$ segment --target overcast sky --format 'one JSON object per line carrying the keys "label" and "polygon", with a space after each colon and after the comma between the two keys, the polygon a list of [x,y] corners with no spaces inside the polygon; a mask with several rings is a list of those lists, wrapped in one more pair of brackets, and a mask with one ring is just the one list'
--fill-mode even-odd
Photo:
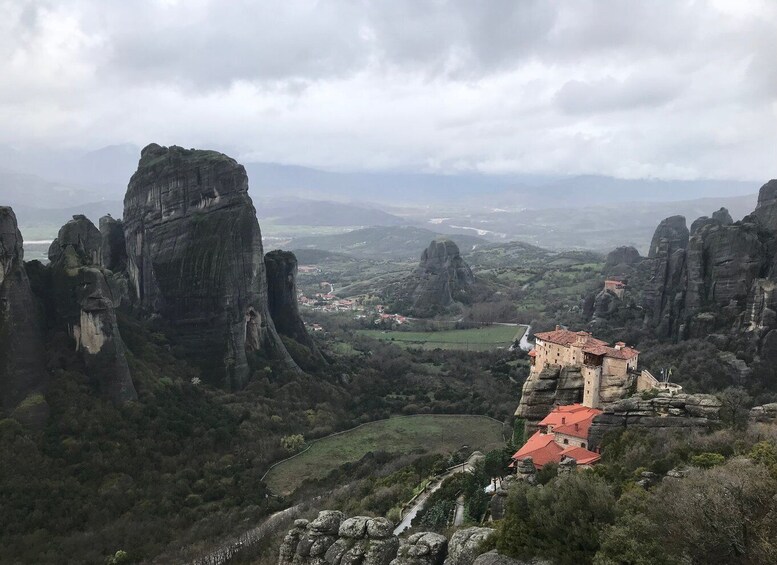
{"label": "overcast sky", "polygon": [[307,165],[336,170],[371,170],[596,173],[627,177],[766,179],[777,176],[777,1],[581,0],[382,0],[261,1],[223,0],[0,0],[0,142],[18,147],[34,145],[87,148],[127,142],[223,148],[242,159]]}

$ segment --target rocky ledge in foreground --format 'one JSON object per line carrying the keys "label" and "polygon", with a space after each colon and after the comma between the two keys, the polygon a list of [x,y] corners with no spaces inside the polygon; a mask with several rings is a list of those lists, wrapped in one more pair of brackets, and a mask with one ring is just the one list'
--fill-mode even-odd
{"label": "rocky ledge in foreground", "polygon": [[498,564],[509,565],[519,563],[493,554],[483,560],[478,559],[480,545],[493,533],[493,529],[476,527],[459,530],[448,540],[441,534],[426,532],[417,533],[402,539],[392,535],[393,524],[385,518],[374,518],[359,516],[346,519],[340,511],[322,511],[314,521],[297,520],[292,530],[286,535],[280,549],[278,565],[449,565]]}

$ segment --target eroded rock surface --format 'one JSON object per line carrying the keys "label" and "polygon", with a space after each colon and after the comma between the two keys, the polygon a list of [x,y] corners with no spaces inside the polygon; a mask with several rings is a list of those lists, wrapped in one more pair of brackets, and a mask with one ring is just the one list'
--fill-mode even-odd
{"label": "eroded rock surface", "polygon": [[653,398],[642,398],[639,394],[607,405],[602,413],[594,419],[589,432],[589,441],[590,449],[595,450],[608,432],[622,429],[637,428],[647,431],[665,428],[710,430],[716,428],[719,424],[722,403],[716,396],[704,394],[687,394],[681,393],[673,396],[662,394]]}
{"label": "eroded rock surface", "polygon": [[118,403],[136,399],[137,395],[126,360],[125,347],[120,335],[116,319],[114,295],[108,280],[110,272],[100,267],[102,240],[99,230],[84,216],[76,216],[61,228],[49,251],[53,300],[56,310],[56,324],[64,324],[84,362],[87,374],[105,396]]}
{"label": "eroded rock surface", "polygon": [[132,175],[124,202],[124,225],[130,286],[142,311],[166,324],[172,338],[203,371],[203,375],[214,384],[234,389],[244,386],[249,376],[248,355],[257,352],[281,359],[294,366],[279,337],[268,310],[266,277],[260,229],[248,190],[248,180],[244,167],[231,158],[215,151],[189,150],[174,146],[168,148],[152,144],[143,149],[137,171]]}
{"label": "eroded rock surface", "polygon": [[471,270],[461,256],[457,245],[449,239],[441,238],[432,241],[429,246],[422,254],[420,262],[414,274],[417,283],[412,293],[412,308],[416,315],[423,316],[434,315],[445,311],[456,303],[468,303],[471,299],[474,277]]}
{"label": "eroded rock surface", "polygon": [[[46,374],[44,363],[44,338],[38,305],[33,294],[23,260],[22,236],[18,228],[15,214],[10,207],[0,207],[0,412],[10,412],[27,398],[34,400],[39,398],[39,392],[45,384]],[[41,403],[37,402],[39,407],[46,408]]]}
{"label": "eroded rock surface", "polygon": [[387,519],[358,516],[345,519],[341,512],[333,511],[322,511],[314,521],[298,520],[284,538],[279,551],[278,565],[472,565],[479,554],[481,544],[493,533],[494,529],[476,527],[459,530],[452,536],[450,542],[441,533],[419,532],[402,539],[393,535],[393,524]]}
{"label": "eroded rock surface", "polygon": [[540,372],[531,374],[524,383],[521,398],[515,416],[522,418],[526,421],[527,432],[534,433],[537,424],[551,411],[554,405],[567,405],[582,402],[584,385],[584,381],[580,367],[568,367],[548,366]]}
{"label": "eroded rock surface", "polygon": [[268,306],[271,317],[279,334],[286,336],[307,347],[317,360],[322,361],[320,353],[311,337],[308,333],[299,312],[296,281],[297,273],[297,259],[293,252],[274,250],[264,256],[266,270],[268,293]]}

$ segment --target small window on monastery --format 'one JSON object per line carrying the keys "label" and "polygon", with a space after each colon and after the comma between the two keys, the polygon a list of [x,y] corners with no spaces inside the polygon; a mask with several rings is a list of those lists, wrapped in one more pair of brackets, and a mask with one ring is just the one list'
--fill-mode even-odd
{"label": "small window on monastery", "polygon": [[565,445],[568,444],[568,439],[564,439],[563,442]]}
{"label": "small window on monastery", "polygon": [[586,446],[585,442],[582,442],[581,445],[582,448],[586,448]]}

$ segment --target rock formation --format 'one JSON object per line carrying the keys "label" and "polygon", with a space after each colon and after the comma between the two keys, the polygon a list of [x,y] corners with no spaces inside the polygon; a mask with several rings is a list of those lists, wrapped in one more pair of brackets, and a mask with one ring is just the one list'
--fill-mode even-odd
{"label": "rock formation", "polygon": [[123,224],[121,220],[117,220],[109,216],[105,216],[99,219],[99,229],[101,236],[100,263],[103,268],[116,272],[125,270],[127,261],[126,246]]}
{"label": "rock formation", "polygon": [[203,369],[203,375],[213,384],[237,389],[246,384],[249,375],[248,356],[258,352],[294,364],[282,344],[268,310],[267,285],[260,230],[248,189],[248,180],[244,167],[225,155],[213,151],[189,150],[174,146],[168,148],[152,144],[143,149],[137,171],[132,175],[124,202],[124,224],[130,285],[141,311],[160,320],[182,351]]}
{"label": "rock formation", "polygon": [[605,407],[604,412],[594,419],[589,432],[589,449],[595,450],[608,432],[632,428],[641,429],[645,431],[665,428],[710,430],[718,426],[720,417],[721,401],[715,396],[703,394],[688,394],[680,393],[673,396],[661,394],[653,398],[643,398],[638,395],[615,402]]}
{"label": "rock formation", "polygon": [[39,393],[45,384],[46,374],[44,363],[44,340],[38,305],[33,295],[23,260],[22,236],[18,229],[16,217],[12,209],[7,207],[0,207],[0,413],[7,413],[18,407],[25,399],[29,399],[28,404],[33,404],[37,412],[46,410]]}
{"label": "rock formation", "polygon": [[750,411],[749,416],[750,421],[754,423],[759,423],[772,424],[777,423],[777,403],[771,403],[753,407]]}
{"label": "rock formation", "polygon": [[432,241],[429,246],[422,254],[419,265],[412,276],[416,283],[412,293],[412,311],[419,316],[429,316],[443,312],[458,303],[467,303],[471,301],[474,279],[472,272],[461,256],[457,245],[449,239],[441,238]]}
{"label": "rock formation", "polygon": [[318,360],[323,360],[314,342],[308,333],[300,316],[298,307],[296,282],[297,270],[297,260],[293,252],[275,250],[266,254],[264,258],[266,269],[269,313],[279,334],[286,336],[307,347]]}
{"label": "rock formation", "polygon": [[112,400],[120,403],[137,398],[125,354],[125,347],[120,335],[116,319],[114,296],[108,281],[109,272],[99,267],[103,241],[100,232],[85,216],[77,215],[61,228],[49,251],[52,293],[56,310],[57,323],[64,324],[84,362],[87,373],[103,394]]}
{"label": "rock formation", "polygon": [[774,292],[777,281],[775,254],[777,247],[777,181],[771,181],[761,188],[756,211],[735,223],[726,209],[722,208],[708,217],[701,217],[693,223],[689,238],[685,235],[683,217],[676,216],[662,221],[653,238],[650,255],[651,278],[645,286],[643,297],[646,325],[654,330],[658,337],[676,339],[703,337],[715,331],[743,330],[765,335],[777,323],[777,298]]}
{"label": "rock formation", "polygon": [[483,528],[473,527],[456,531],[451,538],[448,545],[448,555],[444,562],[444,565],[471,565],[480,553],[480,547],[484,541],[494,533],[494,530],[490,528]]}
{"label": "rock formation", "polygon": [[514,416],[525,419],[527,432],[532,433],[536,430],[536,424],[548,415],[554,405],[566,405],[581,402],[583,398],[584,381],[580,367],[568,367],[548,366],[540,372],[531,374],[524,383],[521,398]]}
{"label": "rock formation", "polygon": [[623,246],[615,249],[608,254],[606,258],[605,265],[603,269],[606,274],[620,274],[624,267],[630,267],[640,262],[642,258],[637,249],[632,246]]}
{"label": "rock formation", "polygon": [[393,524],[384,518],[374,518],[359,516],[345,519],[340,511],[322,511],[314,521],[296,520],[293,527],[284,538],[279,551],[278,565],[473,565],[480,552],[480,545],[493,533],[493,529],[476,527],[459,530],[448,541],[443,535],[427,532],[413,534],[401,540],[392,534]]}
{"label": "rock formation", "polygon": [[552,565],[551,561],[538,558],[534,558],[527,560],[518,560],[500,555],[494,550],[481,555],[474,561],[474,565]]}

